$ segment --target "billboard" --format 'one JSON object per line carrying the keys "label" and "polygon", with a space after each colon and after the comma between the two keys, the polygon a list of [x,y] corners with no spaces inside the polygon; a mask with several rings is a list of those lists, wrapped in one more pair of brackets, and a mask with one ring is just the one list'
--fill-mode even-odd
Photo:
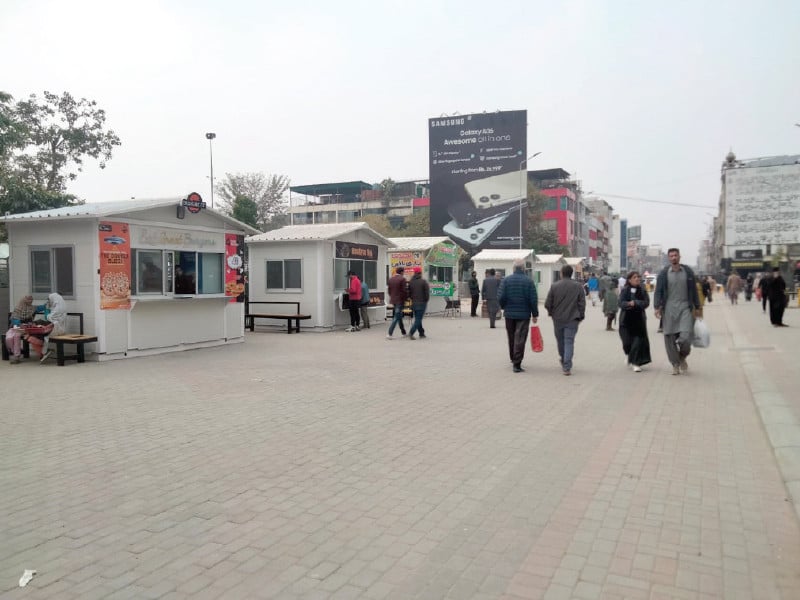
{"label": "billboard", "polygon": [[729,169],[725,171],[725,244],[729,246],[750,245],[783,244],[794,243],[800,240],[800,164]]}
{"label": "billboard", "polygon": [[429,119],[430,214],[431,235],[446,235],[468,250],[488,248],[519,248],[520,210],[525,208],[522,199],[527,195],[527,166],[525,162],[527,154],[527,110],[517,110],[434,118]]}

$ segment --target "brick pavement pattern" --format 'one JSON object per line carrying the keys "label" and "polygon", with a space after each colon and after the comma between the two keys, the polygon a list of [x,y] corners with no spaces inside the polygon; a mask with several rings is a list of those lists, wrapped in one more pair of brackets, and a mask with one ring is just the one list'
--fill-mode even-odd
{"label": "brick pavement pattern", "polygon": [[[637,375],[624,367],[618,334],[607,331],[599,308],[590,308],[578,335],[573,377],[561,377],[550,320],[541,318],[546,351],[526,354],[524,374],[511,373],[503,327],[491,330],[486,319],[426,317],[427,340],[385,340],[381,324],[357,333],[248,333],[245,345],[107,363],[2,365],[0,444],[0,597],[34,599],[152,598],[583,599],[787,599],[800,597],[800,527],[782,475],[792,468],[778,458],[754,402],[753,381],[769,380],[772,398],[782,398],[782,415],[798,419],[796,348],[800,339],[800,311],[787,311],[788,329],[772,329],[756,303],[714,303],[705,309],[713,346],[691,353],[689,375],[673,377],[653,318],[649,321],[654,362]],[[16,585],[25,568],[38,570],[26,589]]]}

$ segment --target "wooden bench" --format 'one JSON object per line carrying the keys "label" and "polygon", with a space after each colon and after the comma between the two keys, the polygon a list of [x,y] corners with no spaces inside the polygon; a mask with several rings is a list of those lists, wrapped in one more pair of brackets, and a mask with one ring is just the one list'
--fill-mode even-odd
{"label": "wooden bench", "polygon": [[[270,301],[256,301],[252,302],[248,301],[245,308],[245,328],[253,333],[255,326],[255,319],[286,319],[288,327],[288,333],[290,334],[294,331],[300,333],[300,321],[311,319],[311,315],[300,313],[300,302]],[[261,312],[255,313],[251,311],[251,305],[290,305],[295,306],[295,313]]]}
{"label": "wooden bench", "polygon": [[[84,332],[84,314],[76,312],[68,312],[67,315],[68,319],[67,321],[68,329],[70,324],[70,317],[73,317],[72,323],[76,318],[78,322],[78,333],[83,334]],[[10,358],[8,349],[5,343],[5,333],[4,331],[2,342],[2,360],[6,361]],[[30,353],[30,349],[27,340],[23,340],[22,352],[22,356],[29,359]],[[9,313],[9,325],[10,327],[11,313]]]}
{"label": "wooden bench", "polygon": [[[78,363],[85,363],[84,345],[88,343],[97,342],[98,337],[80,334],[63,334],[58,336],[52,335],[49,337],[49,341],[56,344],[56,356],[58,366],[64,366],[65,360],[77,360]],[[74,344],[76,347],[76,354],[66,355],[64,352],[64,344]]]}

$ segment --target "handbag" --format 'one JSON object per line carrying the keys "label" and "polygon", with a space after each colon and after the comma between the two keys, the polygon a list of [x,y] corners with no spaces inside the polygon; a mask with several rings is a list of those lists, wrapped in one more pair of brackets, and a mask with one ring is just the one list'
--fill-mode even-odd
{"label": "handbag", "polygon": [[699,348],[708,348],[710,345],[710,331],[703,319],[696,319],[694,325],[694,335],[692,341],[692,346]]}
{"label": "handbag", "polygon": [[530,332],[531,348],[533,352],[543,352],[543,340],[540,329],[537,324],[530,327]]}

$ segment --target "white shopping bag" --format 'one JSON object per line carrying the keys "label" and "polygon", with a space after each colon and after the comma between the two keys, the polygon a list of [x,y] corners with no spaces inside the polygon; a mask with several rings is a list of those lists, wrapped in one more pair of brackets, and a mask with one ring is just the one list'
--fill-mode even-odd
{"label": "white shopping bag", "polygon": [[693,346],[699,348],[708,348],[710,345],[710,331],[703,319],[696,319],[694,325],[694,333],[692,343]]}

